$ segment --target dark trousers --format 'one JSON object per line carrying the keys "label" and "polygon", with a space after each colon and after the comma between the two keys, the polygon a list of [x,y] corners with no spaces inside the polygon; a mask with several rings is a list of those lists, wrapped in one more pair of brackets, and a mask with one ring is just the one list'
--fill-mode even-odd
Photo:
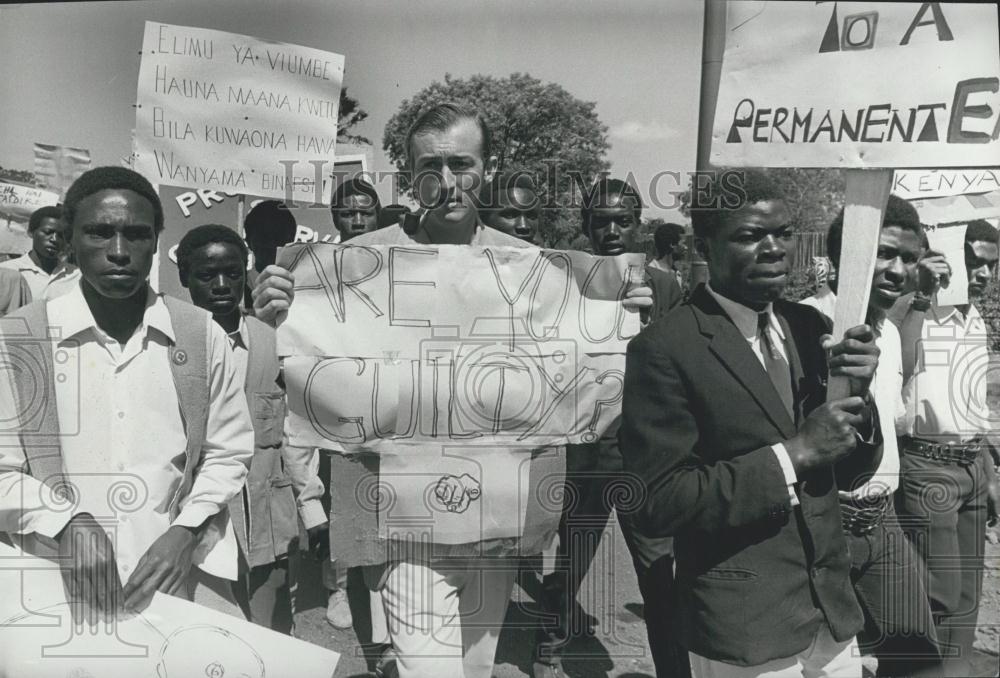
{"label": "dark trousers", "polygon": [[965,676],[971,673],[971,661],[983,577],[987,512],[987,466],[990,458],[984,449],[972,464],[964,466],[929,459],[901,450],[901,484],[898,508],[905,529],[917,553],[922,556],[929,574],[929,596],[942,656],[942,676]]}
{"label": "dark trousers", "polygon": [[239,605],[249,620],[257,624],[290,636],[294,626],[292,595],[293,582],[290,573],[289,557],[284,557],[275,562],[247,569],[242,566],[237,581],[233,583],[233,592]]}
{"label": "dark trousers", "polygon": [[860,535],[844,531],[852,560],[851,579],[864,614],[865,626],[858,638],[861,652],[878,657],[880,676],[931,676],[940,674],[936,634],[926,588],[926,572],[920,559],[905,536],[891,504],[882,522],[870,532]]}
{"label": "dark trousers", "polygon": [[644,615],[651,652],[658,678],[686,678],[690,675],[687,653],[672,640],[668,627],[668,613],[674,580],[672,555],[664,552],[663,540],[645,538],[635,527],[632,517],[643,494],[638,480],[624,474],[615,439],[605,438],[594,444],[571,446],[567,449],[567,475],[562,516],[560,521],[556,571],[544,578],[541,606],[556,622],[547,624],[539,631],[535,658],[542,663],[559,664],[570,640],[584,632],[583,610],[576,604],[577,594],[599,548],[601,539],[614,507],[635,568],[644,606]]}

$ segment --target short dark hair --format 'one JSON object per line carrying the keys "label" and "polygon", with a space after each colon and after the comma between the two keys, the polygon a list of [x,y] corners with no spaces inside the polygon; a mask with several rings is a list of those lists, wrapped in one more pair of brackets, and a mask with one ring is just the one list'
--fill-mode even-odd
{"label": "short dark hair", "polygon": [[679,224],[670,222],[659,225],[654,233],[654,244],[657,254],[657,258],[661,258],[667,255],[682,240],[684,233],[684,228]]}
{"label": "short dark hair", "polygon": [[484,185],[480,200],[482,209],[489,210],[498,208],[500,196],[514,189],[521,189],[530,191],[537,196],[537,188],[529,172],[522,171],[497,173],[490,182]]}
{"label": "short dark hair", "polygon": [[349,196],[354,195],[366,195],[372,199],[374,208],[377,214],[380,210],[381,206],[379,197],[373,185],[364,178],[357,176],[345,180],[338,185],[333,194],[331,200],[331,212],[335,211],[343,206]]}
{"label": "short dark hair", "polygon": [[402,204],[394,203],[381,209],[379,217],[378,228],[380,229],[388,226],[400,224],[405,215],[410,213],[409,209]]}
{"label": "short dark hair", "polygon": [[72,230],[79,203],[84,199],[103,190],[130,190],[147,199],[152,205],[154,212],[154,230],[157,235],[164,229],[164,215],[160,198],[147,179],[133,170],[116,166],[104,166],[89,170],[76,179],[67,191],[63,206],[63,216],[68,228]]}
{"label": "short dark hair", "polygon": [[32,233],[40,227],[45,219],[54,219],[61,222],[63,211],[60,206],[43,206],[32,213],[29,219],[28,233]]}
{"label": "short dark hair", "polygon": [[249,211],[244,220],[244,232],[247,240],[253,240],[266,233],[276,236],[276,239],[283,239],[284,244],[290,242],[295,238],[297,227],[295,219],[285,204],[276,200],[266,200],[257,204]]}
{"label": "short dark hair", "polygon": [[406,155],[412,168],[411,156],[412,142],[415,137],[430,132],[443,132],[462,120],[473,120],[479,127],[482,136],[481,155],[484,162],[491,157],[492,134],[483,116],[474,108],[466,103],[456,102],[444,102],[433,106],[420,113],[409,129],[406,136]]}
{"label": "short dark hair", "polygon": [[[915,233],[921,240],[922,246],[926,239],[923,225],[920,221],[918,213],[911,203],[891,193],[887,202],[881,227],[894,226]],[[839,260],[842,248],[842,240],[844,213],[844,209],[842,208],[829,226],[826,239],[827,255],[834,267],[839,269]]]}
{"label": "short dark hair", "polygon": [[196,227],[187,232],[181,240],[176,251],[176,257],[181,281],[185,281],[188,275],[188,265],[191,257],[197,249],[212,243],[221,243],[235,246],[239,252],[244,271],[248,265],[249,255],[247,245],[234,229],[218,224],[208,224]]}
{"label": "short dark hair", "polygon": [[589,192],[582,196],[581,216],[583,231],[587,232],[590,219],[594,210],[600,208],[608,206],[611,196],[631,197],[636,204],[634,209],[637,221],[641,216],[643,205],[640,195],[634,187],[622,179],[611,179],[602,174],[592,186]]}
{"label": "short dark hair", "polygon": [[992,226],[989,222],[984,219],[978,219],[969,222],[967,226],[964,239],[966,243],[983,242],[998,244],[998,230]]}
{"label": "short dark hair", "polygon": [[[711,237],[724,225],[727,217],[742,208],[762,201],[786,199],[785,192],[769,173],[762,169],[754,168],[728,169],[698,174],[693,180],[694,184],[691,195],[690,210],[693,232],[696,237],[703,238]],[[707,184],[703,189],[698,179],[703,176],[708,178]]]}

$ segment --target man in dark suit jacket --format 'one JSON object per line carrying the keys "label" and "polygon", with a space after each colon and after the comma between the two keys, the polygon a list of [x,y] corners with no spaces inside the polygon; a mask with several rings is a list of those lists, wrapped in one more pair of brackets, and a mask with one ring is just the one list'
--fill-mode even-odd
{"label": "man in dark suit jacket", "polygon": [[[879,355],[868,326],[852,328],[843,342],[833,344],[825,319],[814,309],[780,300],[790,269],[791,226],[779,189],[762,173],[748,170],[735,175],[743,191],[725,194],[726,174],[714,180],[707,193],[709,209],[693,210],[696,244],[708,263],[710,283],[694,291],[690,301],[648,327],[628,345],[620,443],[626,470],[645,479],[648,495],[640,514],[641,529],[650,535],[673,536],[677,579],[672,607],[673,630],[689,651],[693,676],[861,676],[854,638],[863,621],[849,578],[850,561],[841,527],[833,464],[858,448],[857,454],[874,454],[879,433],[868,388]],[[852,397],[824,404],[827,374],[850,377]]]}

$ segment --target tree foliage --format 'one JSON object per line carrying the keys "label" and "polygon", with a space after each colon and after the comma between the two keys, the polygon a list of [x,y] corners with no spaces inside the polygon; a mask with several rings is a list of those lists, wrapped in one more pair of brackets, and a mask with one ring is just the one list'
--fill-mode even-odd
{"label": "tree foliage", "polygon": [[540,238],[546,247],[586,249],[586,239],[581,235],[578,202],[573,199],[579,181],[589,187],[597,175],[610,167],[604,158],[609,147],[606,126],[601,123],[595,111],[595,103],[578,100],[558,84],[543,82],[526,74],[516,73],[506,78],[478,75],[463,79],[446,75],[443,82],[435,82],[402,103],[398,111],[386,124],[382,147],[400,172],[400,189],[410,190],[407,162],[406,133],[417,117],[432,106],[449,101],[467,103],[481,112],[493,134],[492,153],[497,156],[500,169],[507,172],[526,171],[535,179],[543,206]]}
{"label": "tree foliage", "polygon": [[358,100],[347,95],[347,87],[341,87],[338,114],[338,127],[337,142],[342,143],[364,144],[371,145],[371,141],[367,137],[349,132],[357,125],[368,118],[368,113],[360,107]]}
{"label": "tree foliage", "polygon": [[37,177],[33,171],[21,170],[0,167],[0,179],[16,181],[35,186],[41,185]]}

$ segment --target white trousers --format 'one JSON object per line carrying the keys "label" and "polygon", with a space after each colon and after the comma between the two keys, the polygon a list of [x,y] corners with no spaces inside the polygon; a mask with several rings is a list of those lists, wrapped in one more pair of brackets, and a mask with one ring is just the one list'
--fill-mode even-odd
{"label": "white trousers", "polygon": [[403,561],[390,564],[381,591],[391,640],[398,655],[397,664],[400,678],[489,678],[492,674],[496,649],[519,562],[513,558],[450,558],[431,561]]}
{"label": "white trousers", "polygon": [[769,661],[765,664],[743,667],[708,659],[689,652],[692,678],[862,678],[862,660],[855,638],[842,642],[835,641],[826,624],[822,624],[811,645],[803,651],[791,657]]}

